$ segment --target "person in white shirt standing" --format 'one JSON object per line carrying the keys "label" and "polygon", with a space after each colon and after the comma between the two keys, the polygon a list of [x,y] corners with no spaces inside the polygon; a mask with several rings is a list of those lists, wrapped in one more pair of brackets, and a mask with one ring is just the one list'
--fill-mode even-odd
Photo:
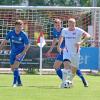
{"label": "person in white shirt standing", "polygon": [[[68,21],[68,27],[63,29],[60,37],[59,40],[57,48],[60,53],[62,50],[60,47],[61,44],[63,40],[64,37],[65,41],[65,49],[63,49],[63,58],[65,71],[71,69],[73,77],[72,76],[71,82],[76,73],[76,69],[77,70],[79,66],[80,50],[80,46],[84,43],[90,38],[90,34],[85,31],[82,29],[78,27],[76,27],[76,20],[74,18],[70,18]],[[84,39],[81,40],[82,36]]]}

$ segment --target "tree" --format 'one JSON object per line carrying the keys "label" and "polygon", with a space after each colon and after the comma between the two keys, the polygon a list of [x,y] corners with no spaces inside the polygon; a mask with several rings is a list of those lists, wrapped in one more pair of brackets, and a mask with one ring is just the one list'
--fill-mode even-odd
{"label": "tree", "polygon": [[0,5],[18,5],[22,3],[24,1],[22,0],[0,0]]}
{"label": "tree", "polygon": [[29,0],[29,6],[44,6],[45,4],[45,0]]}
{"label": "tree", "polygon": [[[28,0],[29,2],[29,6],[76,6],[87,7],[91,7],[92,5],[92,0]],[[25,1],[26,0],[0,0],[0,5],[18,5]],[[100,4],[100,0],[96,0],[97,1],[97,5],[99,8]]]}
{"label": "tree", "polygon": [[91,0],[80,0],[80,3],[82,7],[89,7],[87,6],[91,7]]}

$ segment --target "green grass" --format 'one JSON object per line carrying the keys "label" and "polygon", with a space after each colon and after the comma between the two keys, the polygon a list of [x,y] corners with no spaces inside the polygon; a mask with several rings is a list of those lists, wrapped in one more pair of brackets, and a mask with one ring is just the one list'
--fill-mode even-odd
{"label": "green grass", "polygon": [[13,77],[12,75],[5,74],[7,75],[1,74],[0,77],[0,100],[100,100],[100,76],[85,76],[89,83],[89,88],[83,87],[83,85],[78,77],[75,77],[74,82],[74,87],[69,89],[60,89],[59,86],[61,82],[56,75],[41,75],[43,76],[37,75],[22,75],[23,86],[22,87],[18,87],[14,88],[11,85]]}

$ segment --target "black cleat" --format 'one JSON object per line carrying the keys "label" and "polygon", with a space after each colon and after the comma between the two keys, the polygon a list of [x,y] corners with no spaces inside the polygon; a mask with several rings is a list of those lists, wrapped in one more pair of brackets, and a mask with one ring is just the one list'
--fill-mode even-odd
{"label": "black cleat", "polygon": [[88,82],[87,81],[83,81],[84,87],[88,87]]}
{"label": "black cleat", "polygon": [[17,84],[17,86],[24,86],[21,84]]}

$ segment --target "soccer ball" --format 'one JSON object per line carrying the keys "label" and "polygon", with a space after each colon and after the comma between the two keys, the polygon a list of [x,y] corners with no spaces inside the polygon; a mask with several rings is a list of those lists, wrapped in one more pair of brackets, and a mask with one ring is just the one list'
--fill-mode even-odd
{"label": "soccer ball", "polygon": [[61,83],[61,88],[71,88],[73,84],[72,83],[70,80],[67,80]]}

